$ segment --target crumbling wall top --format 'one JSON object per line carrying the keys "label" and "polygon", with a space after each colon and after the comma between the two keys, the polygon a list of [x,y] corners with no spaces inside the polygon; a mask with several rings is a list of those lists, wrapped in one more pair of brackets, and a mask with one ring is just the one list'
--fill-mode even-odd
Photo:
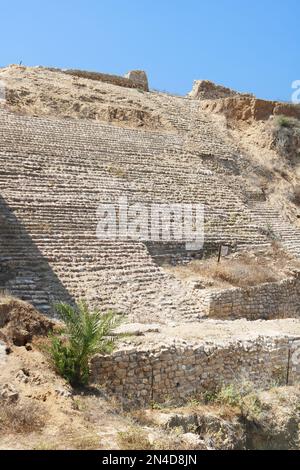
{"label": "crumbling wall top", "polygon": [[134,71],[130,71],[125,75],[125,79],[126,78],[137,84],[142,89],[145,91],[149,91],[149,88],[147,75],[145,71],[139,70],[132,70]]}
{"label": "crumbling wall top", "polygon": [[214,99],[225,98],[234,96],[243,95],[242,94],[233,90],[229,88],[218,85],[208,80],[195,80],[194,82],[192,91],[187,95],[192,98],[204,100],[209,99]]}
{"label": "crumbling wall top", "polygon": [[120,76],[97,72],[74,69],[64,69],[49,67],[45,67],[39,66],[38,68],[43,70],[47,70],[55,72],[59,72],[81,78],[89,79],[127,88],[141,89],[145,91],[149,91],[148,82],[147,76],[145,72],[139,70],[131,71],[124,76]]}

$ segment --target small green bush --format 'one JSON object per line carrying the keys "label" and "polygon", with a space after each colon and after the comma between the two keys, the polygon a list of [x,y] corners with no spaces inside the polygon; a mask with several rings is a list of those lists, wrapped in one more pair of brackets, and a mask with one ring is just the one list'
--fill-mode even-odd
{"label": "small green bush", "polygon": [[238,408],[244,417],[258,417],[262,411],[262,404],[259,398],[257,391],[254,389],[252,384],[246,382],[240,384],[239,387],[235,384],[223,385],[219,391],[216,394],[214,398],[214,402],[220,404],[227,405]]}
{"label": "small green bush", "polygon": [[216,393],[215,400],[216,402],[222,404],[227,404],[231,406],[235,406],[238,407],[241,405],[242,401],[242,395],[233,384],[229,384],[231,385],[223,386],[220,390],[217,394]]}
{"label": "small green bush", "polygon": [[291,128],[300,127],[300,122],[299,120],[295,118],[289,117],[282,115],[281,115],[277,117],[276,122],[277,123],[279,127]]}
{"label": "small green bush", "polygon": [[85,302],[80,302],[76,308],[62,302],[56,306],[56,311],[65,324],[58,333],[50,335],[51,344],[49,350],[51,359],[58,373],[67,380],[72,386],[87,385],[89,378],[89,361],[92,356],[97,353],[110,353],[114,348],[117,336],[111,337],[111,331],[120,324],[121,318],[112,312],[104,314],[96,310],[90,312]]}

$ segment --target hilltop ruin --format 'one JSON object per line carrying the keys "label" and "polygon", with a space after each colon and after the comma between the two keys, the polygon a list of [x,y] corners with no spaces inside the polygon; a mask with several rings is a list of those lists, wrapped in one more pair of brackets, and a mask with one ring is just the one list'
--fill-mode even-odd
{"label": "hilltop ruin", "polygon": [[[299,383],[300,363],[292,360],[300,351],[300,283],[299,134],[298,129],[299,107],[282,103],[264,101],[206,82],[197,82],[189,96],[181,97],[149,90],[146,74],[139,71],[130,72],[125,78],[91,72],[13,66],[0,70],[0,79],[6,86],[5,101],[0,107],[0,288],[34,305],[39,311],[51,316],[53,303],[61,300],[72,303],[82,298],[104,310],[112,309],[126,316],[127,322],[135,324],[138,336],[128,339],[112,357],[95,357],[92,365],[94,380],[108,385],[110,391],[127,400],[141,403],[163,400],[165,394],[180,397],[238,379],[246,379],[265,387],[276,380],[282,384]],[[188,250],[181,242],[99,241],[96,236],[98,203],[115,201],[119,196],[126,196],[132,204],[202,203],[205,208],[205,241],[202,249]],[[243,261],[245,253],[252,255],[252,268],[259,267],[263,256],[266,270],[275,269],[272,261],[277,260],[275,279],[262,278],[256,285],[238,287],[226,279],[227,285],[213,285],[219,250],[222,245],[227,247],[227,259]],[[209,259],[212,267],[212,278],[199,275],[185,278],[180,269],[198,260]]]}

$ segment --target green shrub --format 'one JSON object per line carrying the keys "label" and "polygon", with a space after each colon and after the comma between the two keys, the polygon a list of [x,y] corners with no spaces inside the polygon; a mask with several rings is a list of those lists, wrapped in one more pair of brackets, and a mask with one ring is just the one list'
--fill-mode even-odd
{"label": "green shrub", "polygon": [[89,361],[92,356],[97,353],[109,353],[113,350],[117,336],[111,337],[111,331],[120,324],[121,320],[115,313],[111,312],[104,314],[96,310],[90,312],[85,302],[80,302],[76,308],[62,302],[56,306],[56,311],[65,324],[58,333],[50,335],[51,343],[49,350],[52,361],[58,373],[67,380],[74,386],[87,384],[89,379]]}
{"label": "green shrub", "polygon": [[262,404],[260,400],[257,391],[252,387],[254,386],[250,383],[245,382],[238,385],[234,384],[224,385],[221,388],[216,394],[214,399],[215,403],[227,405],[238,408],[244,417],[258,417],[262,411]]}
{"label": "green shrub", "polygon": [[276,122],[277,123],[279,127],[291,128],[300,127],[300,122],[299,120],[295,118],[289,117],[282,115],[281,115],[277,117]]}
{"label": "green shrub", "polygon": [[231,406],[235,406],[238,407],[240,406],[242,402],[242,397],[243,399],[241,392],[237,390],[237,389],[233,384],[229,384],[231,385],[223,386],[220,390],[217,394],[216,393],[215,400],[216,402],[222,404],[227,404]]}

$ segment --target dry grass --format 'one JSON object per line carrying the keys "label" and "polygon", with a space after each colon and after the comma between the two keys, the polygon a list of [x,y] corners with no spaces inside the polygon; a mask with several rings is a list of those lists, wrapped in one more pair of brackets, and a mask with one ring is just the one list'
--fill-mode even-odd
{"label": "dry grass", "polygon": [[33,450],[98,450],[100,447],[100,439],[96,432],[89,432],[86,430],[71,429],[69,430],[64,430],[60,437],[59,435],[52,436],[50,440],[45,439],[34,444]]}
{"label": "dry grass", "polygon": [[27,434],[36,431],[40,431],[45,426],[47,415],[45,407],[40,403],[28,399],[28,400],[18,404],[12,403],[1,402],[0,413],[0,432],[10,432],[23,434]]}
{"label": "dry grass", "polygon": [[50,451],[59,450],[59,448],[55,443],[51,443],[43,441],[41,441],[33,446],[33,448],[29,450],[38,451]]}
{"label": "dry grass", "polygon": [[156,425],[155,421],[151,415],[149,415],[145,409],[137,409],[130,412],[129,415],[132,419],[140,425],[145,426],[154,426]]}
{"label": "dry grass", "polygon": [[8,290],[4,289],[0,289],[0,303],[3,304],[7,303],[14,299],[14,298],[10,293]]}
{"label": "dry grass", "polygon": [[95,434],[90,433],[80,437],[74,437],[69,440],[69,447],[76,450],[95,450],[99,449],[100,445],[100,439],[98,435],[94,433]]}
{"label": "dry grass", "polygon": [[202,278],[213,281],[211,287],[221,287],[225,286],[244,287],[252,286],[264,283],[278,281],[278,276],[274,275],[269,269],[257,264],[247,263],[243,260],[222,260],[220,264],[213,260],[209,260],[197,261],[199,260],[190,262],[186,267],[179,266],[173,269],[173,271],[178,272],[183,277],[191,277]]}
{"label": "dry grass", "polygon": [[153,450],[154,446],[150,442],[146,432],[142,428],[133,426],[127,430],[123,432],[118,432],[118,444],[121,450]]}
{"label": "dry grass", "polygon": [[261,266],[255,266],[236,260],[231,263],[223,263],[218,265],[213,271],[213,277],[218,280],[224,282],[233,286],[242,287],[252,286],[264,283],[277,281],[275,280],[279,279],[268,270],[268,269]]}
{"label": "dry grass", "polygon": [[110,175],[113,176],[120,178],[126,178],[127,176],[127,172],[123,169],[120,167],[112,165],[108,166],[107,170]]}
{"label": "dry grass", "polygon": [[273,282],[281,280],[287,277],[291,268],[300,269],[300,265],[299,261],[293,260],[284,252],[279,249],[275,245],[269,252],[264,255],[256,255],[253,253],[241,253],[237,255],[223,258],[219,264],[216,258],[211,258],[203,260],[195,260],[184,266],[168,267],[165,269],[170,272],[182,280],[194,279],[200,279],[203,283],[203,288],[239,287],[244,288],[261,284]]}
{"label": "dry grass", "polygon": [[180,435],[182,433],[175,429],[171,431],[169,429],[167,434],[162,430],[157,430],[153,441],[149,439],[147,430],[139,426],[132,426],[125,431],[118,433],[118,445],[121,450],[186,450],[195,449],[190,444],[182,440]]}
{"label": "dry grass", "polygon": [[226,385],[224,384],[213,392],[206,392],[195,397],[190,400],[185,407],[185,409],[189,409],[191,412],[208,411],[209,409],[217,415],[231,419],[239,413],[245,416],[258,416],[263,410],[263,405],[259,397],[260,390],[257,389],[254,384],[246,380],[236,380],[235,382]]}

